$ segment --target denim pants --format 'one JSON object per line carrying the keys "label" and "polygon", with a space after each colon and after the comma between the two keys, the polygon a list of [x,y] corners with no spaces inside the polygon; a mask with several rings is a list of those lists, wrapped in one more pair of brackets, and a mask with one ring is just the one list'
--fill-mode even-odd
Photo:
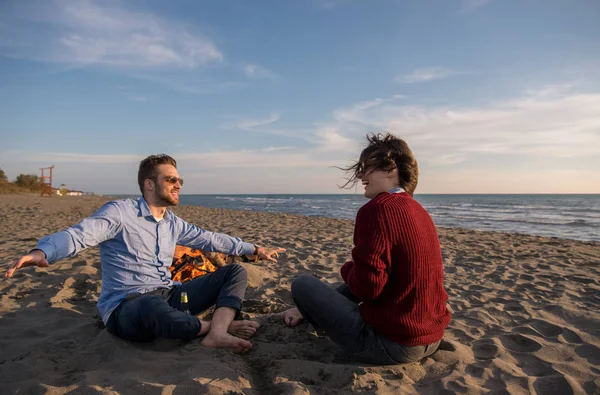
{"label": "denim pants", "polygon": [[[247,285],[247,272],[241,265],[231,264],[220,268],[215,272],[199,277],[180,285],[176,285],[170,288],[163,288],[143,294],[129,294],[112,313],[107,323],[107,330],[112,334],[125,340],[138,341],[150,341],[158,337],[188,341],[197,336],[201,328],[200,320],[194,315],[201,313],[214,305],[218,307],[231,307],[240,312]],[[180,292],[187,292],[190,314],[180,311]]]}
{"label": "denim pants", "polygon": [[332,340],[354,359],[364,362],[380,365],[387,365],[419,361],[437,351],[440,341],[424,346],[407,346],[393,342],[380,335],[369,325],[364,322],[359,310],[359,300],[352,293],[346,284],[334,289],[310,275],[301,275],[292,282],[292,296],[296,305],[303,317],[315,327],[324,330]]}

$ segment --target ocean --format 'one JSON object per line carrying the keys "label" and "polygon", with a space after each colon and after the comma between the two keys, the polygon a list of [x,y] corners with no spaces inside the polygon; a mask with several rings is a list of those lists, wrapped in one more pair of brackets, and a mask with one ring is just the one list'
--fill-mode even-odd
{"label": "ocean", "polygon": [[[600,195],[517,195],[453,195],[417,194],[414,198],[421,203],[431,215],[436,225],[444,227],[457,227],[478,230],[499,231],[589,241],[600,241]],[[217,194],[213,195],[180,195],[180,204],[240,210],[286,213],[309,216],[319,216],[350,219],[354,219],[358,210],[368,200],[361,194],[302,195],[238,195]]]}

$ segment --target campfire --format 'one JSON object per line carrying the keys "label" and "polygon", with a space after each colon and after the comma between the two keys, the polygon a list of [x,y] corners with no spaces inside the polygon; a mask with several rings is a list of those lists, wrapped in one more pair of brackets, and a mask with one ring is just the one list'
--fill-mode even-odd
{"label": "campfire", "polygon": [[209,253],[213,256],[213,260],[209,259],[209,254],[196,249],[177,245],[175,251],[173,261],[170,269],[173,281],[185,282],[197,277],[216,271],[218,267],[223,266],[226,264],[222,257],[215,259],[215,255],[219,253]]}
{"label": "campfire", "polygon": [[216,252],[207,253],[196,249],[177,245],[175,251],[173,261],[170,269],[173,281],[185,282],[197,277],[216,271],[218,268],[237,261],[246,262],[256,262],[258,257],[254,256],[246,256],[236,257]]}

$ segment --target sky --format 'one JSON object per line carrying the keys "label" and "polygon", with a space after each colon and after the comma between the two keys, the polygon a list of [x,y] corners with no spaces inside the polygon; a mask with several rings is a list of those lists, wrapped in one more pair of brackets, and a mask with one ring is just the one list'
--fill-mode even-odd
{"label": "sky", "polygon": [[39,168],[54,165],[53,185],[102,194],[137,194],[137,170],[140,160],[151,154],[164,153],[174,156],[185,185],[181,193],[361,193],[361,188],[343,191],[344,173],[338,168],[352,164],[366,145],[366,133],[389,132],[406,141],[418,160],[420,173],[417,193],[600,193],[600,2],[593,0],[421,0],[263,0],[94,1],[82,0],[4,0],[0,2],[0,166],[12,181],[18,174],[39,173]]}

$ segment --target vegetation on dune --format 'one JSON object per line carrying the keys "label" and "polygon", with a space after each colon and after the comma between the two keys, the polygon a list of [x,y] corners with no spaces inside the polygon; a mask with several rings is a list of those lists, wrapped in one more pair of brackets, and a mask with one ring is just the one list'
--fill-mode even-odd
{"label": "vegetation on dune", "polygon": [[40,192],[41,184],[41,178],[34,174],[19,174],[13,182],[9,181],[4,170],[0,169],[0,194],[15,193],[25,193]]}

